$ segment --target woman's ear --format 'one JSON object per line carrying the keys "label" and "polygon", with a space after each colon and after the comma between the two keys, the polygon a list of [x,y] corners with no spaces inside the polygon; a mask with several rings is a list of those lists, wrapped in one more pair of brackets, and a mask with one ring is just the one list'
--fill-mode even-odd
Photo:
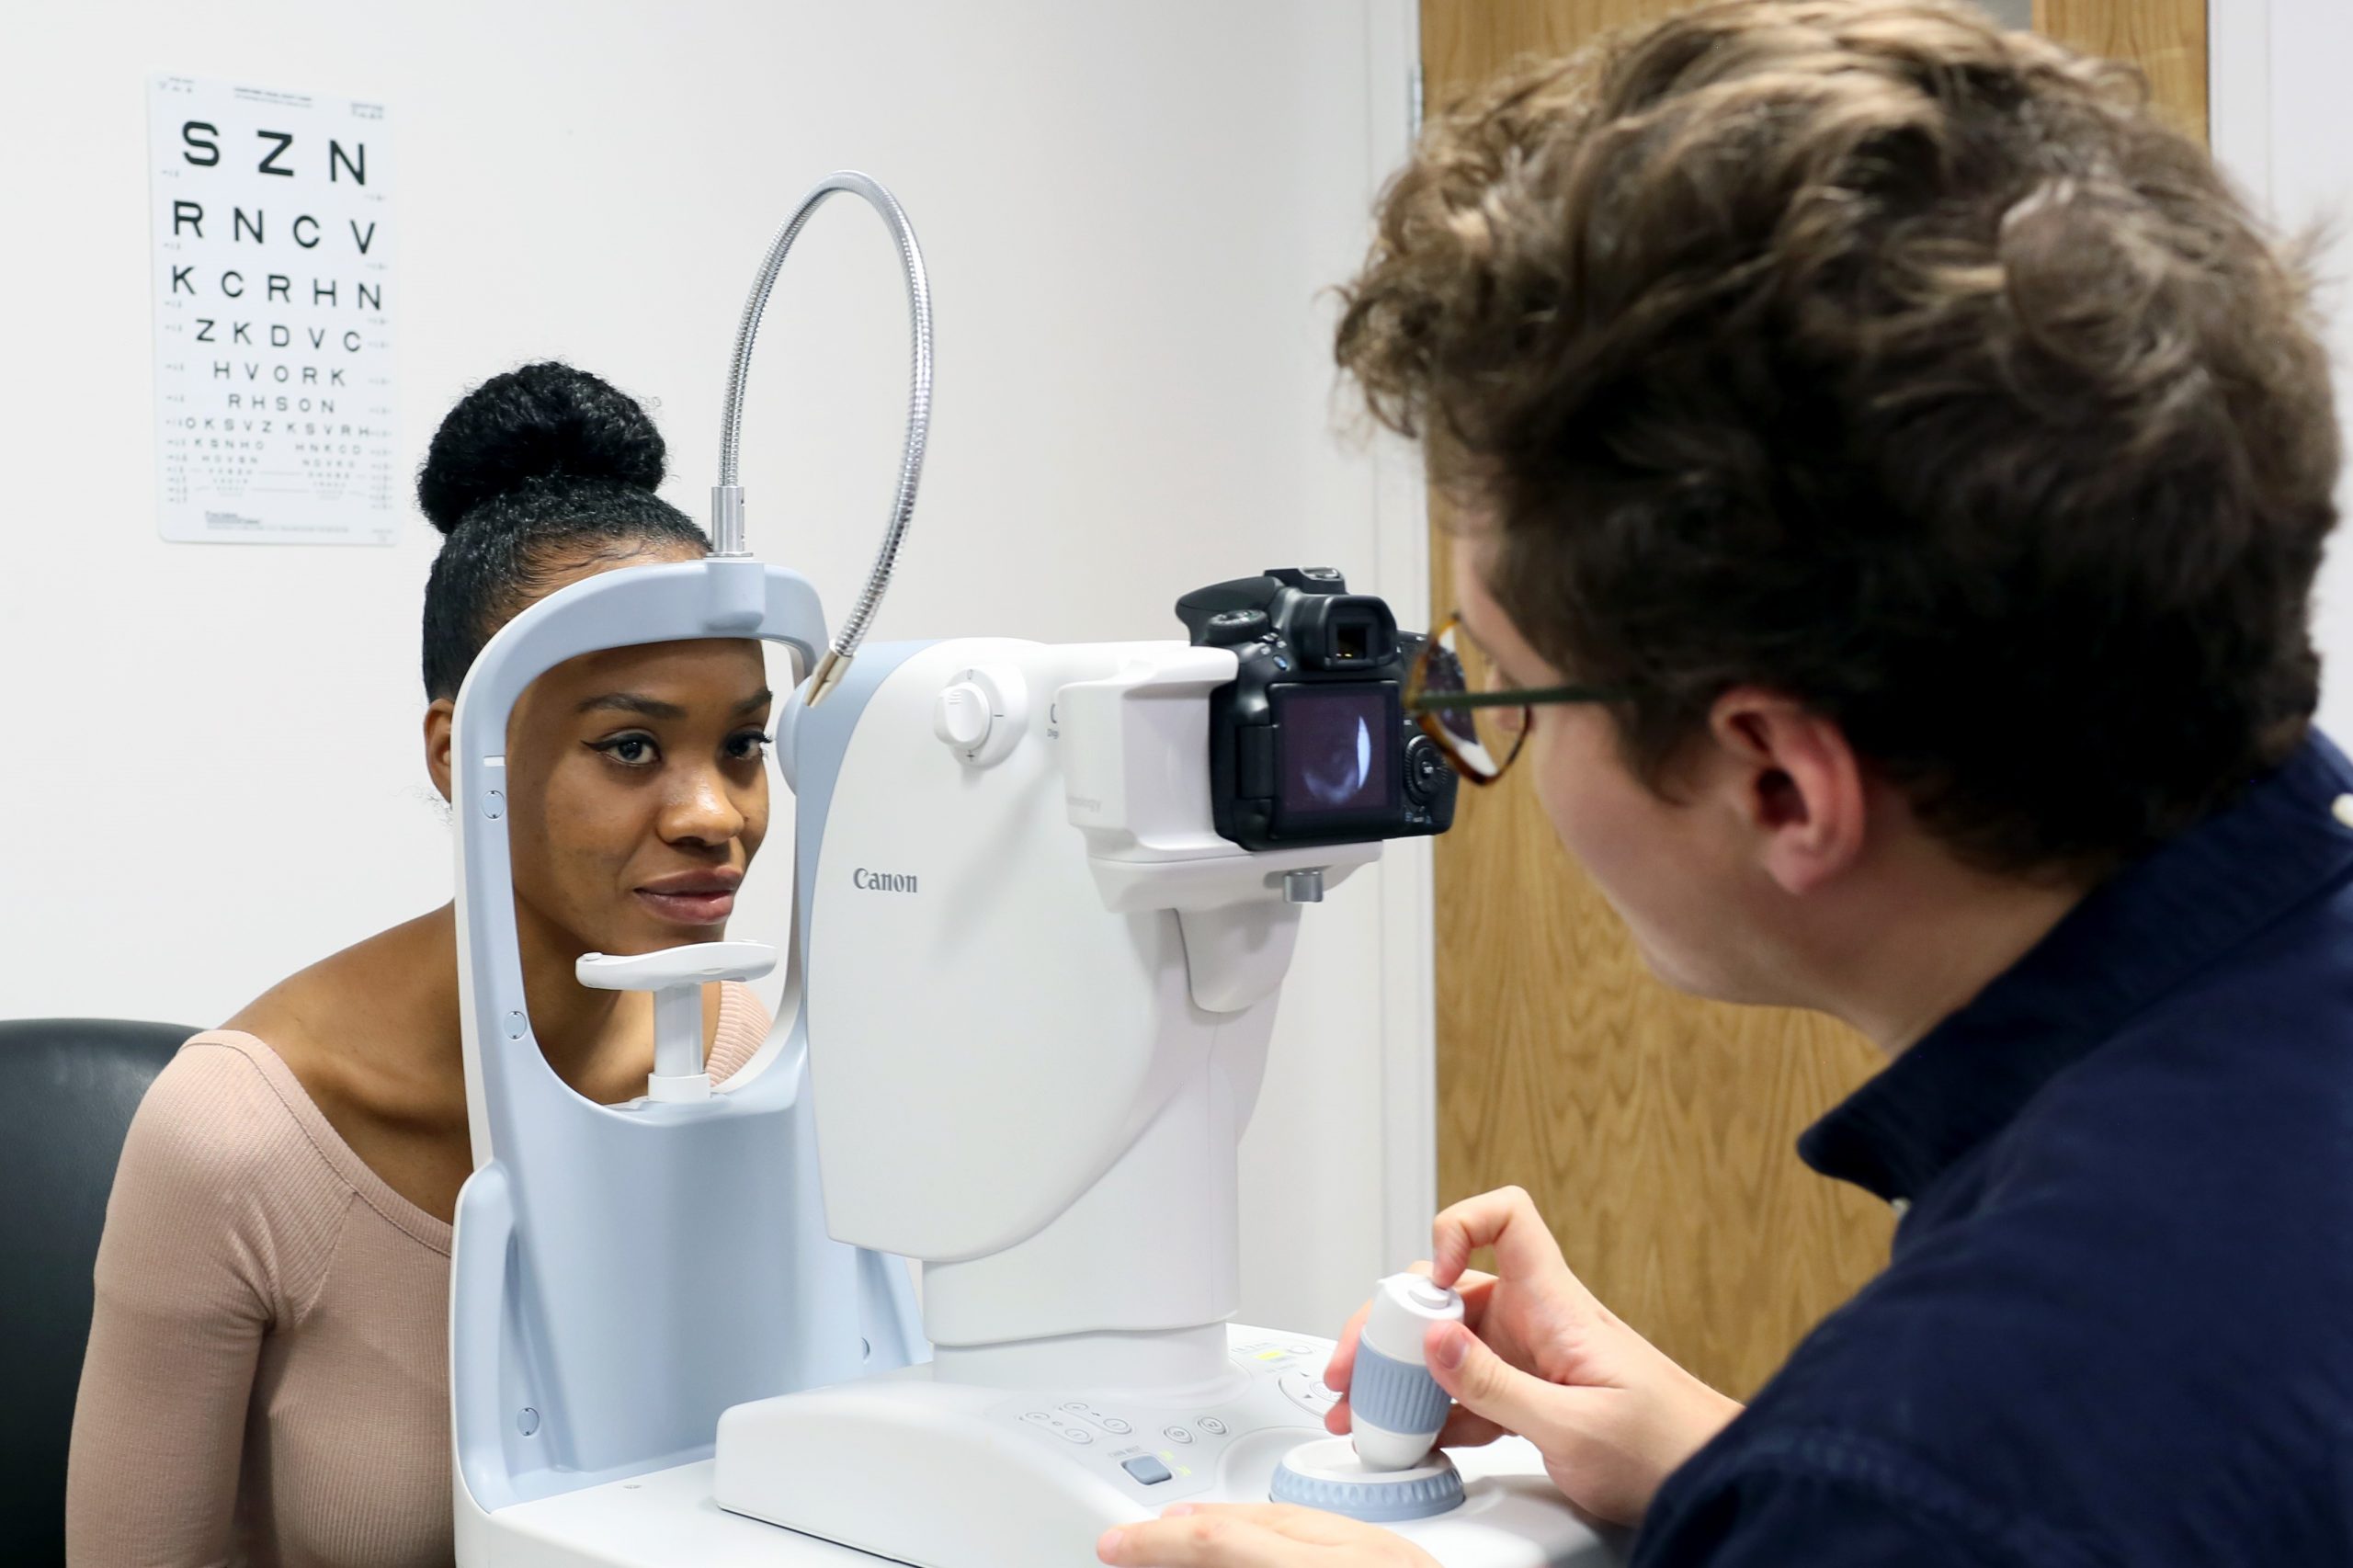
{"label": "woman's ear", "polygon": [[1788,892],[1802,896],[1842,874],[1860,858],[1867,837],[1868,799],[1860,765],[1838,724],[1794,699],[1759,688],[1743,687],[1719,697],[1711,712],[1711,736],[1732,764],[1727,773],[1736,792],[1734,808],[1753,839],[1759,866]]}
{"label": "woman's ear", "polygon": [[445,802],[451,800],[451,782],[454,702],[448,699],[438,699],[429,704],[424,718],[424,738],[428,773]]}

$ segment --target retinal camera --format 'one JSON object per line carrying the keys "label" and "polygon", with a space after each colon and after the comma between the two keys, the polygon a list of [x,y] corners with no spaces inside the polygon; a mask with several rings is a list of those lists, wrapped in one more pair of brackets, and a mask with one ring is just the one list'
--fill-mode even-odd
{"label": "retinal camera", "polygon": [[1459,780],[1437,747],[1404,710],[1404,687],[1426,638],[1399,631],[1390,608],[1378,597],[1347,594],[1342,574],[1331,568],[1294,568],[1205,587],[1186,595],[1176,607],[1196,646],[1229,647],[1239,658],[1236,679],[1211,694],[1211,791],[1215,827],[1222,835],[1254,851],[1444,833],[1451,824]]}

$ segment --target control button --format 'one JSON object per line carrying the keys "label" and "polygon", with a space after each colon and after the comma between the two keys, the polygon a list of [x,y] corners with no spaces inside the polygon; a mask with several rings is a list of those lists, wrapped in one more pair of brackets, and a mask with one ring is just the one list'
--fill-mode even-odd
{"label": "control button", "polygon": [[969,751],[980,745],[989,735],[993,719],[990,697],[978,686],[969,681],[953,684],[940,692],[935,703],[934,732],[939,740],[959,751]]}
{"label": "control button", "polygon": [[1171,1480],[1173,1472],[1160,1460],[1148,1455],[1124,1460],[1121,1467],[1138,1482],[1145,1485],[1157,1484]]}
{"label": "control button", "polygon": [[1302,1345],[1294,1345],[1289,1347],[1290,1354],[1300,1356],[1309,1356],[1315,1354],[1313,1346]]}
{"label": "control button", "polygon": [[1181,1426],[1171,1426],[1165,1428],[1162,1435],[1172,1441],[1182,1444],[1190,1444],[1195,1440],[1191,1431]]}
{"label": "control button", "polygon": [[1204,1433],[1218,1436],[1227,1435],[1228,1427],[1221,1419],[1211,1416],[1205,1416],[1198,1419],[1196,1426]]}
{"label": "control button", "polygon": [[1340,1396],[1323,1383],[1320,1378],[1305,1372],[1290,1371],[1281,1375],[1278,1381],[1278,1388],[1282,1394],[1311,1414],[1321,1415],[1329,1411]]}
{"label": "control button", "polygon": [[1078,1445],[1091,1444],[1093,1439],[1090,1434],[1084,1430],[1075,1426],[1065,1426],[1060,1429],[1060,1434],[1066,1441]]}
{"label": "control button", "polygon": [[1404,756],[1403,785],[1406,796],[1416,804],[1427,804],[1440,791],[1449,767],[1435,744],[1427,734],[1415,734],[1408,744]]}
{"label": "control button", "polygon": [[1105,1416],[1096,1417],[1105,1430],[1115,1435],[1126,1435],[1131,1433],[1133,1429],[1131,1424],[1122,1418]]}
{"label": "control button", "polygon": [[1042,1411],[1031,1411],[1024,1415],[1022,1419],[1029,1422],[1048,1425],[1054,1425],[1054,1419],[1049,1413]]}
{"label": "control button", "polygon": [[1268,631],[1268,619],[1263,611],[1256,609],[1236,609],[1216,613],[1203,622],[1202,642],[1211,646],[1233,646],[1252,641]]}

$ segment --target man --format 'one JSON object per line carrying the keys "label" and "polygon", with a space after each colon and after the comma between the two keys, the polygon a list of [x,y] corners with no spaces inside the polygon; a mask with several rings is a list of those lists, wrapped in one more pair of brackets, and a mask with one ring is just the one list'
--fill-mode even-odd
{"label": "man", "polygon": [[[2319,678],[2306,617],[2339,461],[2330,391],[2300,267],[2272,251],[2198,147],[2159,123],[2130,74],[1935,0],[1736,0],[1498,83],[1435,127],[1382,199],[1378,243],[1349,294],[1338,353],[1383,421],[1418,437],[1465,519],[1453,544],[1465,629],[1529,705],[1465,765],[1491,770],[1516,744],[1552,819],[1667,983],[1705,996],[1831,1012],[1882,1045],[1892,1065],[1805,1135],[1802,1156],[1904,1210],[1890,1268],[1809,1336],[1745,1412],[1675,1368],[1583,1290],[1523,1194],[1488,1194],[1438,1217],[1432,1272],[1464,1284],[1476,1330],[1434,1328],[1428,1357],[1459,1406],[1446,1441],[1524,1434],[1574,1502],[1639,1528],[1642,1568],[2353,1562],[2353,767],[2309,726]],[[1397,1536],[1297,1509],[1199,1509],[1109,1533],[1099,1555],[1119,1565],[1427,1563]],[[1498,1279],[1461,1273],[1479,1244],[1496,1246]],[[1329,1376],[1346,1386],[1353,1331]]]}

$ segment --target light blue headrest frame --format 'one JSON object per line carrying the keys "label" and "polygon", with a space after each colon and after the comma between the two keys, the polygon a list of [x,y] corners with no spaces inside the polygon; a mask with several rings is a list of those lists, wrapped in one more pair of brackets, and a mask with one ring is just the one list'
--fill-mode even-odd
{"label": "light blue headrest frame", "polygon": [[826,642],[818,596],[800,574],[742,557],[606,571],[529,607],[492,639],[472,665],[456,703],[452,793],[459,859],[458,926],[468,1096],[475,1167],[458,1201],[451,1282],[450,1379],[459,1480],[485,1511],[709,1457],[720,1412],[733,1404],[905,1364],[923,1351],[908,1277],[901,1261],[842,1245],[825,1236],[803,1040],[797,1028],[765,1068],[705,1102],[618,1108],[590,1103],[555,1077],[529,1028],[516,935],[504,752],[512,707],[533,679],[568,659],[604,649],[701,638],[756,638],[786,644],[811,663]]}

